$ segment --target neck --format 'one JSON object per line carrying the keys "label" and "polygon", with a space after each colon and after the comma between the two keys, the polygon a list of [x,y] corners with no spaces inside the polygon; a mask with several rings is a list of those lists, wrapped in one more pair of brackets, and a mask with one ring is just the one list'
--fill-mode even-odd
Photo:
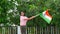
{"label": "neck", "polygon": [[25,15],[20,15],[23,16]]}

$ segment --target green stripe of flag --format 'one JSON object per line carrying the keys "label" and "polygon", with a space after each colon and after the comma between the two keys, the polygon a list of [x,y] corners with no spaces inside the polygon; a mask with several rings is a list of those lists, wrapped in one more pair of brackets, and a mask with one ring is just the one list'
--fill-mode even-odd
{"label": "green stripe of flag", "polygon": [[42,13],[40,13],[40,17],[44,19],[49,25],[50,23],[51,20],[47,19],[45,16],[44,17]]}

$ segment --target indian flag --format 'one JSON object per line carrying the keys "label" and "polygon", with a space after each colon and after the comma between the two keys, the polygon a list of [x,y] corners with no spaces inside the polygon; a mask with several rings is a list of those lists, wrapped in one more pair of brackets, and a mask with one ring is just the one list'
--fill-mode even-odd
{"label": "indian flag", "polygon": [[49,25],[52,19],[52,17],[48,12],[48,10],[45,11],[41,13],[40,12],[40,17],[42,17]]}

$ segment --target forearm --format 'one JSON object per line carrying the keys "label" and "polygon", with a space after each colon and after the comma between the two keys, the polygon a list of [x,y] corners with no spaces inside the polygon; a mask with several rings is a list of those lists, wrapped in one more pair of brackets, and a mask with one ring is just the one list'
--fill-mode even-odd
{"label": "forearm", "polygon": [[29,20],[30,20],[40,15],[41,14],[37,14],[37,15],[30,17]]}
{"label": "forearm", "polygon": [[30,20],[34,18],[36,17],[34,16],[33,16],[28,19]]}

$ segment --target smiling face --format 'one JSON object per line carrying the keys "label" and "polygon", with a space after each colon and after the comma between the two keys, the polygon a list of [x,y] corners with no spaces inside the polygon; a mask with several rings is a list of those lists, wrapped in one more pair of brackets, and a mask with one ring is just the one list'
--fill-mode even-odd
{"label": "smiling face", "polygon": [[21,16],[24,16],[24,12],[21,12]]}

